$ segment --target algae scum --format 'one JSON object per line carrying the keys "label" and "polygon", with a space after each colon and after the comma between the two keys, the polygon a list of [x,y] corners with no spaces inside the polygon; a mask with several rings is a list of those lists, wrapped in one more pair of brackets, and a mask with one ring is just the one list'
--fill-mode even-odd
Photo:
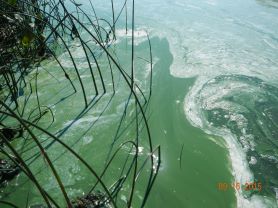
{"label": "algae scum", "polygon": [[[229,76],[220,76],[206,83],[199,92],[198,102],[202,107],[202,113],[207,122],[208,128],[213,127],[217,129],[225,130],[234,135],[244,151],[251,170],[254,174],[254,181],[261,181],[265,187],[261,190],[263,195],[270,195],[274,198],[276,197],[277,177],[277,157],[278,153],[277,144],[277,114],[278,90],[275,86],[270,85],[259,79],[252,77],[231,75]],[[246,192],[246,195],[253,194]],[[218,90],[222,88],[220,92]]]}
{"label": "algae scum", "polygon": [[[136,52],[139,57],[135,57],[135,38],[139,35],[134,35],[134,24],[133,11],[122,1],[120,11],[113,10],[113,2],[105,3],[112,6],[111,10],[99,17],[93,3],[84,6],[76,2],[50,1],[35,1],[1,1],[1,22],[3,22],[1,30],[1,109],[0,113],[1,163],[1,207],[48,207],[143,207],[146,203],[157,175],[160,164],[160,147],[153,145],[148,122],[148,105],[151,95],[152,71],[153,65],[150,41],[144,41],[144,48],[136,48]],[[10,38],[4,30],[9,21],[10,29],[17,32],[17,36]],[[121,16],[128,27],[118,28],[118,21]],[[143,35],[147,38],[147,34],[144,30]],[[127,15],[127,9],[132,12]],[[130,2],[129,7],[134,4]]]}
{"label": "algae scum", "polygon": [[[227,197],[225,206],[235,206],[232,199],[228,197],[231,190],[235,192],[237,207],[277,207],[277,178],[278,174],[277,163],[278,156],[277,151],[277,103],[278,37],[278,1],[231,1],[227,0],[221,1],[214,0],[178,1],[145,1],[137,5],[141,8],[137,11],[143,19],[141,23],[148,22],[154,34],[161,38],[167,38],[173,59],[170,69],[170,74],[177,78],[196,78],[189,91],[184,87],[186,95],[184,100],[179,98],[177,102],[184,101],[183,108],[187,119],[194,126],[199,128],[208,134],[207,138],[218,145],[226,147],[228,151],[230,171],[233,176],[230,180],[220,178],[214,184],[228,184],[228,190],[222,188],[222,197]],[[213,196],[212,188],[209,182],[205,184],[206,192],[201,185],[199,190],[203,200],[209,202],[208,195]],[[203,177],[217,174],[214,169],[202,172]],[[196,202],[195,207],[204,207],[206,203]],[[219,198],[219,202],[209,206],[221,207]],[[184,144],[186,148],[186,141],[190,144],[190,139],[184,139]],[[249,189],[249,183],[254,183],[254,188]],[[225,160],[217,165],[226,165]],[[184,82],[191,82],[190,79],[184,79]],[[190,201],[183,203],[191,206]],[[219,152],[219,157],[226,157]],[[228,170],[221,170],[223,175]],[[207,180],[215,180],[210,176]],[[262,188],[258,190],[258,182]],[[205,151],[202,149],[194,149],[198,151]],[[213,157],[213,153],[206,158]],[[190,171],[194,172],[194,166],[193,170],[188,167]],[[237,183],[239,187],[234,186]]]}
{"label": "algae scum", "polygon": [[[278,207],[278,50],[278,2],[274,0],[185,0],[159,0],[123,1],[64,1],[53,1],[49,4],[42,1],[30,1],[28,13],[33,16],[38,5],[50,20],[44,22],[42,17],[29,18],[8,13],[4,19],[21,21],[20,25],[14,24],[15,28],[22,27],[22,21],[30,21],[27,34],[31,42],[5,51],[5,59],[11,63],[1,79],[5,84],[1,85],[1,161],[2,179],[6,179],[1,188],[1,207],[12,207],[11,203],[19,207],[31,206],[76,207],[266,207]],[[17,36],[14,40],[25,40],[26,32]],[[39,52],[24,56],[26,49]],[[45,47],[36,47],[45,41]],[[18,56],[6,56],[16,52]],[[247,191],[246,183],[252,184]],[[40,34],[43,27],[44,38]],[[35,7],[33,2],[40,2]],[[9,44],[17,43],[9,40]]]}

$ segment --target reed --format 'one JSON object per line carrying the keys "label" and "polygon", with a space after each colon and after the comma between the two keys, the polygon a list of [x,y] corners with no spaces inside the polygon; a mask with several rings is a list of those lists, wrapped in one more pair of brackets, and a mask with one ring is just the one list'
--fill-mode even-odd
{"label": "reed", "polygon": [[[148,52],[151,71],[148,91],[141,89],[136,81],[135,44],[135,1],[124,0],[117,11],[118,3],[112,0],[106,4],[111,6],[110,18],[99,17],[97,7],[92,0],[88,1],[86,6],[74,0],[66,2],[62,0],[0,0],[0,133],[0,189],[3,194],[0,201],[1,207],[73,207],[77,208],[90,207],[144,207],[156,178],[160,165],[160,147],[154,147],[147,118],[147,109],[152,92],[152,72],[153,62],[150,36],[147,35]],[[105,148],[109,150],[104,154],[100,153],[104,162],[102,166],[94,164],[99,163],[99,158],[90,160],[75,148],[82,138],[89,132],[96,130],[102,118],[110,109],[113,101],[125,98],[125,104],[113,135],[108,134],[104,142]],[[79,166],[85,168],[88,173],[86,186],[77,183],[74,185],[84,190],[84,195],[72,194],[65,183],[66,179],[57,163],[65,155],[78,161]],[[117,39],[116,33],[118,24],[122,15],[125,22],[126,32],[130,24],[132,32],[130,51],[130,58],[128,66],[122,66],[121,61],[113,49]],[[74,111],[79,112],[71,115],[71,122],[64,126],[58,124],[61,118],[57,116],[53,110],[56,106],[67,107],[71,99],[78,99],[83,105],[74,105]],[[23,179],[18,182],[18,192],[22,191],[21,187],[31,184],[37,191],[41,199],[34,202],[31,195],[21,192],[27,199],[13,202],[12,188],[19,175]],[[67,140],[66,136],[67,132],[72,132],[75,125],[90,113],[97,115],[97,119],[88,126],[74,142]],[[53,182],[57,187],[55,193],[47,189],[40,175],[44,172],[51,175]],[[82,50],[84,67],[81,66],[74,54],[76,50]],[[41,94],[46,89],[51,93],[52,88],[58,91],[46,100]],[[41,73],[45,73],[52,78],[48,81],[41,78]],[[140,149],[143,145],[145,149],[144,157],[140,155]],[[128,200],[124,203],[119,196],[124,194]],[[97,110],[102,103],[106,103],[102,111]],[[50,63],[54,66],[51,70],[44,66]],[[131,20],[129,23],[128,8],[131,8]],[[114,173],[116,168],[120,169],[116,178]],[[139,190],[143,198],[135,197]],[[119,85],[124,86],[124,91],[119,91]],[[67,64],[63,63],[66,55]]]}

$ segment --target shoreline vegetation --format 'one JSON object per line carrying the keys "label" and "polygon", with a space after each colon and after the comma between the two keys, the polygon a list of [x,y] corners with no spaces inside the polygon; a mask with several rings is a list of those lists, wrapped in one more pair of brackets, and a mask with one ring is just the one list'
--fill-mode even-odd
{"label": "shoreline vegetation", "polygon": [[[93,1],[88,1],[91,13],[86,12],[83,5],[73,0],[69,1],[55,0],[48,1],[40,0],[0,0],[0,138],[0,187],[1,191],[0,206],[13,207],[132,207],[144,207],[156,178],[160,165],[160,146],[154,147],[148,122],[148,105],[152,92],[152,50],[149,37],[146,53],[148,57],[146,61],[150,68],[150,72],[147,89],[141,89],[136,79],[137,73],[135,62],[134,31],[135,24],[134,15],[134,1],[124,1],[119,11],[115,12],[113,0],[106,2],[111,9],[111,18],[105,19],[97,14]],[[97,130],[95,125],[109,109],[117,96],[124,96],[125,107],[121,109],[119,122],[113,134],[107,134],[107,141],[102,142],[109,148],[102,159],[103,165],[97,169],[93,166],[99,158],[93,159],[84,158],[74,147],[80,139],[76,138],[75,144],[64,135],[73,130],[76,123],[92,113],[97,117],[92,126],[86,130],[84,134]],[[64,155],[77,161],[89,173],[88,182],[82,195],[69,193],[69,189],[65,182],[67,174],[56,162]],[[117,39],[115,31],[120,17],[126,20],[126,32],[130,26],[132,33],[128,66],[122,66],[113,50],[113,45]],[[86,67],[82,67],[74,54],[76,50],[81,50]],[[45,174],[50,178],[51,190],[41,180],[41,174]],[[97,110],[97,106],[109,96],[108,103],[101,113]],[[120,158],[121,167],[116,175],[114,162]],[[144,144],[145,156],[140,158],[140,148]],[[64,124],[68,119],[63,121],[61,115],[70,117],[71,122]],[[66,54],[70,67],[65,64],[62,58]],[[70,106],[73,99],[78,100],[78,104]],[[20,197],[15,202],[14,191]],[[48,68],[43,66],[52,63],[52,67]],[[62,111],[70,107],[72,112]],[[135,196],[139,191],[142,198]],[[119,199],[125,194],[126,200]],[[57,146],[60,153],[56,157],[57,150]],[[47,100],[43,95],[49,96]],[[123,89],[119,90],[120,85]]]}

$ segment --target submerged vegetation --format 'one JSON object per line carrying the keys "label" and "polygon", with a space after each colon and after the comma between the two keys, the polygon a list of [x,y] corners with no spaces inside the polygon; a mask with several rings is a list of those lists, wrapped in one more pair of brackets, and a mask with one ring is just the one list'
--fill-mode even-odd
{"label": "submerged vegetation", "polygon": [[[68,1],[58,0],[0,0],[0,148],[0,207],[135,207],[144,207],[158,172],[160,164],[160,148],[153,146],[148,122],[147,109],[151,94],[152,76],[152,55],[150,42],[148,38],[149,51],[147,51],[148,59],[144,58],[150,68],[147,89],[142,89],[136,78],[134,23],[134,1],[123,1],[119,11],[115,10],[113,0],[107,2],[107,6],[111,7],[111,13],[107,18],[99,17],[93,1],[86,1],[86,6],[73,0]],[[126,21],[126,32],[130,26],[132,30],[129,60],[122,64],[114,46],[117,39],[116,32],[120,16]],[[109,133],[102,129],[107,123],[101,121],[105,114],[111,112],[113,108],[124,102],[123,107],[117,109],[120,116],[116,122],[116,127]],[[77,147],[81,140],[94,132],[101,132],[96,140],[101,140],[96,144],[87,144],[91,157],[83,156]],[[86,177],[81,180],[80,185],[76,179],[72,188],[66,181],[71,175],[65,167],[73,163],[79,171],[75,172],[74,178],[86,172]],[[87,125],[80,127],[84,118]],[[144,145],[144,156],[139,152]],[[120,104],[114,100],[120,96]],[[83,56],[75,55],[78,50]],[[89,119],[92,114],[94,119]],[[74,192],[73,189],[82,191]]]}

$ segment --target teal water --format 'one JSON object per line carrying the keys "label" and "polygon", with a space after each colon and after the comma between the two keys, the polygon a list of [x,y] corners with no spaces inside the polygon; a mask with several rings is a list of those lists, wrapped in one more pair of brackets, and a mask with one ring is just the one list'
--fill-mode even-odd
{"label": "teal water", "polygon": [[[277,1],[223,1],[212,0],[208,1],[157,1],[137,3],[138,7],[137,13],[141,24],[149,22],[148,26],[155,35],[167,38],[174,61],[170,67],[170,73],[175,77],[182,77],[186,78],[195,77],[195,81],[184,100],[182,99],[185,114],[190,123],[211,135],[216,135],[224,138],[228,150],[232,168],[233,181],[238,182],[244,187],[245,183],[260,181],[264,187],[262,191],[243,191],[235,192],[238,207],[277,207],[277,175],[278,171],[277,136],[277,102],[278,38],[278,20]],[[218,142],[219,138],[213,141]]]}
{"label": "teal water", "polygon": [[[146,29],[150,34],[153,50],[154,61],[153,76],[153,92],[148,111],[148,116],[154,145],[161,145],[162,161],[160,170],[146,207],[277,207],[278,169],[278,150],[277,146],[278,106],[277,72],[278,68],[278,2],[269,0],[261,1],[248,0],[243,2],[226,0],[150,1],[140,0],[135,5],[136,25],[135,37],[136,53],[136,79],[141,88],[147,91],[149,74],[148,64],[138,57],[148,59]],[[71,129],[62,136],[69,144],[98,170],[102,169],[129,94],[120,75],[115,71],[116,95],[110,103],[111,94],[104,95],[95,106],[93,111],[88,111],[84,117],[73,124]],[[82,97],[78,95],[73,95],[57,63],[49,61],[39,69],[39,80],[41,103],[50,105],[58,119],[52,127],[52,131],[58,130],[72,122],[74,117],[79,114]],[[56,144],[48,150],[53,159],[59,158],[55,163],[71,198],[81,195],[88,190],[88,184],[93,184],[94,180],[80,162],[67,154],[61,154],[61,146]],[[23,204],[28,193],[30,202],[34,204],[43,201],[33,185],[21,174],[5,194],[1,193],[6,199]],[[122,67],[129,66],[131,35],[125,33],[124,17],[116,30],[117,37],[116,46],[109,49],[117,55]],[[51,192],[57,199],[61,194],[42,158],[32,165],[33,170],[37,171],[44,167],[37,175],[46,190]],[[72,49],[88,91],[88,98],[92,98],[94,93],[84,60],[84,54],[76,42],[72,42]],[[262,191],[237,191],[231,187],[225,191],[218,189],[218,184],[239,182],[244,188],[244,183],[260,181],[263,187]],[[131,153],[126,147],[105,178],[107,184],[111,184],[121,171],[123,155]],[[111,19],[106,1],[95,1],[99,13]],[[135,197],[135,208],[142,197],[146,177],[142,176]],[[126,203],[128,195],[128,187],[124,187],[119,197],[122,207]],[[59,58],[68,69],[74,69],[65,52]],[[148,156],[147,142],[141,141],[142,159]],[[125,123],[127,127],[134,113],[131,108]],[[135,136],[132,130],[123,133],[125,139]],[[25,149],[33,149],[33,143],[25,145]],[[59,103],[62,97],[71,96],[64,102]],[[115,2],[116,11],[123,2]],[[108,66],[104,59],[101,63],[104,68]],[[43,136],[39,139],[49,142],[48,138]],[[105,71],[107,80],[111,72]],[[30,80],[34,77],[35,72],[30,75]],[[32,156],[25,152],[25,158]],[[97,116],[104,111],[102,118]],[[42,123],[46,127],[49,122]],[[117,144],[124,142],[120,139]],[[74,76],[74,70],[70,75]]]}
{"label": "teal water", "polygon": [[[220,182],[232,183],[232,176],[230,172],[230,165],[227,151],[224,147],[224,143],[221,139],[203,133],[200,129],[192,127],[190,123],[185,119],[183,108],[183,99],[189,89],[194,83],[195,79],[176,78],[170,75],[169,68],[173,61],[173,57],[170,53],[169,48],[169,44],[166,39],[152,38],[154,53],[160,58],[154,68],[154,90],[155,94],[152,98],[150,108],[153,113],[150,120],[150,124],[155,142],[160,144],[162,149],[162,160],[161,169],[157,180],[148,202],[147,207],[168,207],[172,206],[177,207],[234,207],[236,203],[235,195],[233,190],[219,191],[216,185]],[[218,144],[212,141],[214,138],[220,140]]]}

